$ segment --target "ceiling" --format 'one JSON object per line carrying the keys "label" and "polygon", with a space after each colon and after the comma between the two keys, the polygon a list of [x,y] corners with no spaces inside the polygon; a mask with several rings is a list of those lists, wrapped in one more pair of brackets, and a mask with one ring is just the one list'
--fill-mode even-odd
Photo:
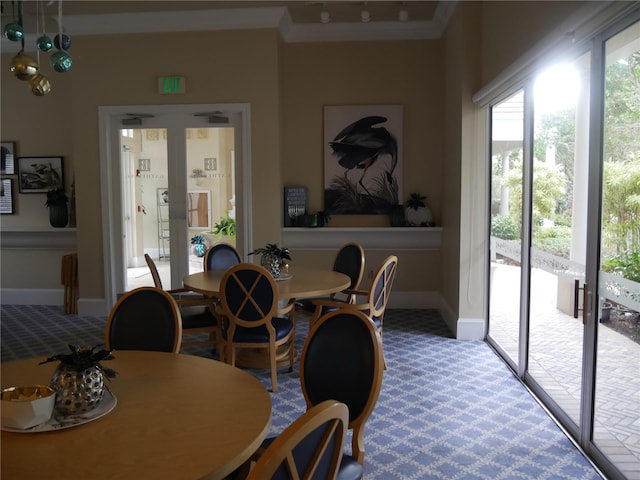
{"label": "ceiling", "polygon": [[[63,0],[62,5],[62,21],[64,32],[70,35],[115,34],[269,28],[278,28],[285,42],[367,41],[374,40],[402,40],[440,38],[456,5],[456,0],[426,1],[255,1],[213,1],[209,0],[189,1],[146,0],[142,1],[113,0],[107,1],[89,1]],[[59,30],[56,20],[60,3],[56,0],[23,1],[23,24],[26,34],[25,45],[34,45],[39,30],[52,34]],[[2,26],[18,18],[12,6],[19,2],[3,1]],[[20,42],[11,42],[2,37],[3,51],[19,50]],[[370,21],[362,22],[362,10],[369,11]],[[321,22],[321,11],[328,12],[329,22]],[[45,26],[38,29],[38,18],[42,18],[44,10]],[[407,11],[404,20],[400,20],[400,10]]]}

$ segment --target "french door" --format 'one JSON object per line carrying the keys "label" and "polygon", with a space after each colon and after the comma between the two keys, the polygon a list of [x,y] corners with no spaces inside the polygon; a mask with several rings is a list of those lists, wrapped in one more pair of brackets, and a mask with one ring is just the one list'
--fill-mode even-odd
{"label": "french door", "polygon": [[236,246],[241,253],[245,251],[249,230],[246,226],[250,201],[250,180],[248,164],[248,140],[249,109],[245,104],[212,105],[101,107],[101,152],[104,219],[109,219],[104,231],[109,232],[105,244],[105,284],[108,303],[113,304],[118,294],[136,286],[127,276],[127,268],[138,268],[141,275],[148,272],[143,254],[149,254],[159,267],[164,288],[179,288],[185,275],[202,269],[202,260],[193,245],[202,239],[206,246],[220,240],[212,231],[213,224],[223,219],[234,219],[237,225]]}
{"label": "french door", "polygon": [[566,429],[611,478],[640,478],[640,350],[639,322],[640,298],[640,25],[637,15],[576,50],[569,59],[540,71],[495,101],[490,107],[491,182],[490,207],[488,340]]}

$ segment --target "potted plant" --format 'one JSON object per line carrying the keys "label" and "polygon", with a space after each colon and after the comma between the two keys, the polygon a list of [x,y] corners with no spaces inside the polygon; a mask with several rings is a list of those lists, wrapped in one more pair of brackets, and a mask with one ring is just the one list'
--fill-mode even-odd
{"label": "potted plant", "polygon": [[235,220],[227,216],[218,220],[212,227],[212,233],[219,236],[226,236],[231,237],[235,239],[236,233],[236,225]]}
{"label": "potted plant", "polygon": [[193,246],[194,253],[199,257],[203,257],[206,249],[205,239],[203,235],[196,235],[191,238],[191,243]]}
{"label": "potted plant", "polygon": [[45,206],[49,208],[49,219],[51,226],[59,228],[60,227],[65,227],[68,222],[68,209],[67,207],[68,197],[62,188],[48,190]]}
{"label": "potted plant", "polygon": [[432,212],[426,204],[426,196],[424,196],[419,193],[411,193],[409,200],[405,203],[406,207],[405,212],[406,221],[409,226],[413,226],[430,227],[434,225]]}
{"label": "potted plant", "polygon": [[257,254],[261,254],[261,265],[267,269],[276,279],[280,277],[284,269],[285,276],[288,270],[288,264],[287,260],[291,261],[289,249],[284,247],[280,247],[276,244],[267,244],[266,246],[256,249],[249,253],[249,255]]}
{"label": "potted plant", "polygon": [[104,395],[104,376],[108,379],[115,378],[117,372],[100,364],[101,360],[110,360],[114,358],[109,351],[102,349],[98,350],[98,346],[90,348],[69,344],[70,353],[56,355],[49,357],[40,364],[56,361],[60,362],[53,374],[51,380],[51,388],[56,391],[55,408],[59,415],[69,415],[83,413],[90,411],[97,407]]}

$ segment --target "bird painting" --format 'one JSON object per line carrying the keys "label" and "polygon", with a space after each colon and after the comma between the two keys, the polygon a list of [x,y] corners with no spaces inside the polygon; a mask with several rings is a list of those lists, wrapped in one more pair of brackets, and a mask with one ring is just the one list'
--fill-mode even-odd
{"label": "bird painting", "polygon": [[394,172],[398,164],[398,142],[396,138],[385,125],[388,120],[386,116],[378,115],[367,115],[353,121],[339,131],[328,143],[331,150],[331,156],[343,170],[341,174],[337,174],[331,179],[329,188],[325,190],[325,209],[335,213],[388,213],[391,206],[398,203],[398,187]]}

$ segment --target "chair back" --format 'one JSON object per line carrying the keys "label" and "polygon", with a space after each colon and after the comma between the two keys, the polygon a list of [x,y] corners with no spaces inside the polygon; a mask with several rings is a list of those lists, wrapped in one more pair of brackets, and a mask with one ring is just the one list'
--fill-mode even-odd
{"label": "chair back", "polygon": [[365,422],[373,410],[380,393],[384,364],[381,339],[373,322],[362,312],[349,309],[341,309],[323,315],[312,326],[303,348],[300,365],[300,375],[302,392],[308,408],[329,399],[334,399],[347,405],[349,410],[349,423],[348,428],[353,429],[352,442],[352,455],[361,465],[364,460],[364,442],[363,431]]}
{"label": "chair back", "polygon": [[204,271],[213,270],[226,270],[231,267],[241,263],[241,259],[239,254],[234,246],[226,243],[217,243],[212,246],[205,252],[204,259]]}
{"label": "chair back", "polygon": [[154,282],[154,286],[157,288],[163,289],[162,282],[156,265],[152,258],[148,254],[144,254],[145,260],[149,268]]}
{"label": "chair back", "polygon": [[381,319],[384,314],[390,295],[397,268],[398,257],[394,255],[387,257],[376,273],[372,282],[369,293],[369,317]]}
{"label": "chair back", "polygon": [[142,350],[171,352],[178,353],[181,345],[182,329],[181,315],[178,306],[172,296],[160,288],[152,287],[140,287],[126,293],[119,299],[110,312],[105,331],[105,342],[107,350]]}
{"label": "chair back", "polygon": [[328,400],[309,409],[282,432],[261,455],[246,480],[292,480],[296,479],[321,480],[335,480],[343,451],[348,419],[348,409],[345,404],[332,400]]}
{"label": "chair back", "polygon": [[350,243],[343,246],[336,255],[334,262],[333,270],[347,275],[352,280],[348,289],[357,289],[363,277],[365,265],[365,259],[364,250],[361,245],[354,243]]}
{"label": "chair back", "polygon": [[251,263],[242,263],[226,270],[220,284],[220,303],[225,315],[230,321],[230,337],[233,338],[233,330],[236,325],[249,328],[261,326],[266,324],[267,328],[275,333],[270,321],[277,313],[278,305],[278,291],[275,281],[265,268]]}

